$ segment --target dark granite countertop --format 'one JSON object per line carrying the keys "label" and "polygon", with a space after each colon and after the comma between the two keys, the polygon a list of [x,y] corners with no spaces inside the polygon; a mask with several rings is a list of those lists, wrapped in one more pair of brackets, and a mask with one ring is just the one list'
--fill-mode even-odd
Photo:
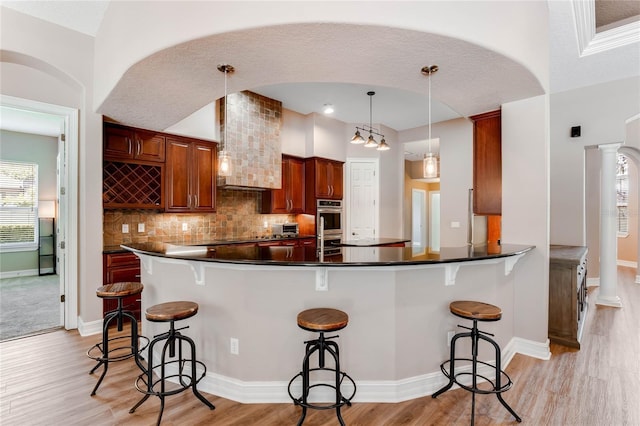
{"label": "dark granite countertop", "polygon": [[[234,238],[209,240],[193,241],[186,243],[182,241],[173,241],[153,243],[127,243],[124,245],[143,244],[161,244],[184,245],[197,245],[218,246],[223,245],[246,244],[265,242],[269,242],[287,240],[305,239],[316,238],[315,235],[279,236],[269,235],[267,236],[259,236],[243,238]],[[103,254],[119,253],[129,251],[120,245],[113,246],[103,246]]]}
{"label": "dark granite countertop", "polygon": [[371,239],[349,240],[343,241],[339,246],[348,247],[371,247],[387,245],[392,244],[400,244],[405,243],[410,241],[409,239],[393,238],[373,238]]}
{"label": "dark granite countertop", "polygon": [[526,253],[534,248],[534,246],[509,244],[469,247],[445,247],[438,253],[426,253],[423,248],[411,247],[340,247],[340,253],[319,259],[315,247],[273,246],[269,247],[243,246],[232,244],[223,245],[201,244],[178,245],[167,243],[132,243],[121,246],[133,252],[166,258],[240,264],[296,266],[378,266],[432,264],[473,261],[502,258]]}

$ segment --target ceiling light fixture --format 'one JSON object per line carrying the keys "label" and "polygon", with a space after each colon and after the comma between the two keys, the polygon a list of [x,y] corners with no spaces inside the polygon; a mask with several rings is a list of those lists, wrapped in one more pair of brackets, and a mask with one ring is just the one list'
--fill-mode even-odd
{"label": "ceiling light fixture", "polygon": [[[375,94],[374,90],[366,93],[370,98],[370,119],[369,126],[365,125],[361,127],[356,126],[356,131],[352,139],[351,138],[351,143],[356,144],[363,144],[364,142],[364,147],[371,148],[375,148],[380,151],[385,151],[390,149],[389,145],[386,142],[383,135],[375,131],[375,130],[372,126],[372,98]],[[365,144],[364,138],[360,135],[360,130],[364,131],[369,132],[369,137]],[[373,136],[374,134],[382,138],[379,144]]]}
{"label": "ceiling light fixture", "polygon": [[334,108],[332,104],[324,104],[323,109],[323,113],[326,114],[331,114],[335,112]]}
{"label": "ceiling light fixture", "polygon": [[421,73],[428,77],[428,97],[429,101],[428,106],[428,153],[424,155],[423,164],[423,178],[434,178],[438,177],[438,157],[431,152],[431,107],[431,75],[438,71],[438,65],[433,65],[431,66],[426,66],[421,69]]}
{"label": "ceiling light fixture", "polygon": [[228,117],[227,112],[227,74],[235,71],[234,66],[227,64],[221,64],[216,67],[219,71],[224,73],[224,90],[225,94],[224,101],[224,132],[223,141],[218,156],[218,175],[226,177],[231,176],[232,162],[229,153],[226,151],[227,137]]}

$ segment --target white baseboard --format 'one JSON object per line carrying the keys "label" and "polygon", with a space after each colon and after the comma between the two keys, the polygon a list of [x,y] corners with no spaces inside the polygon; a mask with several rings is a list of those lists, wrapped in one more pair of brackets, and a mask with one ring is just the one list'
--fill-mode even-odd
{"label": "white baseboard", "polygon": [[[0,279],[11,278],[21,277],[32,276],[39,276],[38,269],[28,269],[30,270],[10,271],[0,272]],[[53,271],[51,267],[51,272]]]}
{"label": "white baseboard", "polygon": [[633,268],[637,268],[637,262],[633,261],[623,260],[618,259],[617,262],[617,266],[629,267]]}
{"label": "white baseboard", "polygon": [[[357,389],[353,402],[365,402],[396,403],[431,395],[447,383],[448,379],[439,371],[393,381],[361,381],[355,378]],[[200,390],[241,403],[291,403],[292,401],[288,393],[288,381],[262,381],[248,382],[220,375],[209,371],[198,385]],[[517,353],[545,360],[550,359],[549,341],[542,343],[519,338],[513,338],[502,351],[502,370],[506,368],[513,357]],[[312,393],[310,401],[318,402],[331,402],[335,397],[328,388],[316,388],[317,392]],[[482,364],[479,368],[479,373],[493,379],[492,369]],[[297,397],[301,394],[299,379],[292,387],[292,394]],[[347,396],[351,393],[352,388],[346,379],[342,390]],[[172,375],[172,369],[168,368],[167,373]],[[458,370],[469,370],[471,367]],[[455,384],[452,389],[458,388]]]}
{"label": "white baseboard", "polygon": [[78,317],[78,331],[80,335],[84,337],[90,335],[101,334],[102,332],[103,323],[102,319],[97,320],[89,322],[84,322],[81,317]]}
{"label": "white baseboard", "polygon": [[587,278],[586,285],[587,283],[587,287],[599,287],[600,283],[600,278],[598,277],[594,277],[596,278]]}

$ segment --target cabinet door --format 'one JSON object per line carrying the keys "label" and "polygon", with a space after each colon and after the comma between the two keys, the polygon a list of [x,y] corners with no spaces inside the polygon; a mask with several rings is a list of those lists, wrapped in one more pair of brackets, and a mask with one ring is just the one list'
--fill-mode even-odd
{"label": "cabinet door", "polygon": [[474,122],[473,175],[473,210],[476,215],[501,215],[502,186],[501,177],[502,173],[501,150],[501,116],[500,111],[496,111],[471,117]]}
{"label": "cabinet door", "polygon": [[103,147],[104,159],[111,160],[122,160],[133,159],[134,155],[133,142],[134,144],[134,132],[130,129],[106,125],[104,126]]}
{"label": "cabinet door", "polygon": [[166,179],[166,211],[173,212],[188,212],[190,208],[190,143],[185,142],[178,139],[167,138]]}
{"label": "cabinet door", "polygon": [[135,147],[134,158],[138,160],[146,161],[165,162],[165,136],[152,132],[137,130],[135,133]]}
{"label": "cabinet door", "polygon": [[263,194],[263,213],[284,214],[288,214],[289,204],[289,197],[290,167],[290,160],[284,156],[281,163],[282,171],[281,189],[275,189]]}
{"label": "cabinet door", "polygon": [[331,162],[328,168],[330,175],[329,179],[330,189],[330,198],[340,200],[343,198],[343,164],[338,162]]}
{"label": "cabinet door", "polygon": [[191,177],[192,181],[191,192],[191,209],[195,211],[204,212],[214,212],[216,205],[216,160],[217,156],[216,147],[214,143],[199,142],[192,145],[192,162]]}
{"label": "cabinet door", "polygon": [[324,160],[318,160],[318,158],[315,162],[315,178],[316,198],[330,198],[330,172],[331,164]]}
{"label": "cabinet door", "polygon": [[290,213],[304,213],[305,205],[305,168],[303,160],[293,158],[289,158],[288,161],[287,184],[288,192],[288,196],[290,203]]}

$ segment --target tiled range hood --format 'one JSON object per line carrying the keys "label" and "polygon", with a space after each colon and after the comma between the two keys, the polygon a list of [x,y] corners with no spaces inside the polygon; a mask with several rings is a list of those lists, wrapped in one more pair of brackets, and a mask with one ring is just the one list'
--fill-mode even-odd
{"label": "tiled range hood", "polygon": [[222,140],[226,126],[227,138],[224,148],[231,157],[232,175],[227,177],[218,176],[218,186],[230,189],[277,189],[281,187],[281,145],[280,134],[282,115],[282,102],[247,91],[229,94],[227,106],[228,120],[224,113],[224,98],[219,102],[220,132]]}

